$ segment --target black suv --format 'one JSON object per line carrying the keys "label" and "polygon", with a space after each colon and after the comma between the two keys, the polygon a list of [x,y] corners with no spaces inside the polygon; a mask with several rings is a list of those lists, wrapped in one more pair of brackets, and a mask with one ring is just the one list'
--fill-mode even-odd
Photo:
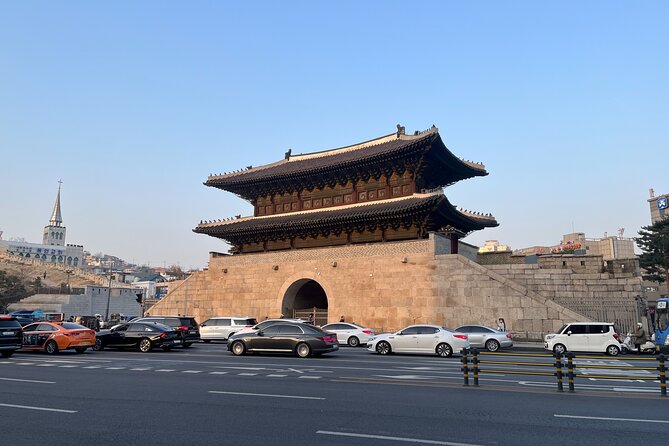
{"label": "black suv", "polygon": [[180,333],[182,341],[182,346],[185,348],[191,347],[192,343],[201,341],[200,340],[199,326],[194,317],[178,316],[151,316],[134,319],[130,322],[153,322],[163,324],[172,327]]}
{"label": "black suv", "polygon": [[0,315],[0,354],[4,357],[9,357],[16,351],[22,348],[23,329],[17,318],[12,316]]}

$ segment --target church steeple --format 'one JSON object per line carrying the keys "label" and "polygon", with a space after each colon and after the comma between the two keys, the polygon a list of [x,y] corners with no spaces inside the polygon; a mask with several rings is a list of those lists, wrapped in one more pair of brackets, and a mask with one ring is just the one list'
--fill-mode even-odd
{"label": "church steeple", "polygon": [[49,221],[49,225],[52,226],[60,227],[62,223],[62,220],[60,204],[60,193],[62,181],[58,180],[59,185],[56,200],[53,211],[51,217]]}
{"label": "church steeple", "polygon": [[65,242],[66,228],[62,225],[62,221],[60,201],[60,194],[62,181],[58,180],[59,186],[58,191],[53,211],[48,225],[44,227],[43,236],[43,245],[49,245],[64,246]]}

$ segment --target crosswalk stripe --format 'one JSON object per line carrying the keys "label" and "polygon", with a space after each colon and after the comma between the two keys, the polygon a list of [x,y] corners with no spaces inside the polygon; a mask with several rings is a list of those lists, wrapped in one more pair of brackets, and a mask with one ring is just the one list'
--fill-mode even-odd
{"label": "crosswalk stripe", "polygon": [[238,373],[238,376],[255,376],[258,374],[256,373]]}
{"label": "crosswalk stripe", "polygon": [[209,374],[216,375],[223,375],[228,373],[229,372],[214,371],[213,372],[209,372]]}
{"label": "crosswalk stripe", "polygon": [[267,377],[286,377],[287,375],[274,374],[271,374],[267,375]]}
{"label": "crosswalk stripe", "polygon": [[303,379],[319,379],[322,377],[318,376],[301,376],[298,378]]}
{"label": "crosswalk stripe", "polygon": [[182,373],[189,373],[193,374],[202,373],[202,371],[194,370],[184,370],[186,371],[182,371]]}

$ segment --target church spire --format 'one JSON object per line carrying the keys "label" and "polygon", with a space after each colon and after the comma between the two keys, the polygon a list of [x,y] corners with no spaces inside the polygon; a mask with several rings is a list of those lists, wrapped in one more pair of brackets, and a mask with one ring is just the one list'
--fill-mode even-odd
{"label": "church spire", "polygon": [[62,223],[62,220],[60,204],[60,193],[62,181],[58,180],[59,185],[56,200],[52,214],[49,223],[51,226],[55,226],[60,227]]}

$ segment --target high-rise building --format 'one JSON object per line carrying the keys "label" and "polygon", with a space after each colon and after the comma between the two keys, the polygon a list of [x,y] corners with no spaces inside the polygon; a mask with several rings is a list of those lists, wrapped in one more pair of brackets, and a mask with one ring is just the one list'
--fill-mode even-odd
{"label": "high-rise building", "polygon": [[652,224],[669,217],[669,194],[665,194],[657,196],[652,188],[649,191],[650,198],[647,200],[649,204],[650,208],[651,220]]}

